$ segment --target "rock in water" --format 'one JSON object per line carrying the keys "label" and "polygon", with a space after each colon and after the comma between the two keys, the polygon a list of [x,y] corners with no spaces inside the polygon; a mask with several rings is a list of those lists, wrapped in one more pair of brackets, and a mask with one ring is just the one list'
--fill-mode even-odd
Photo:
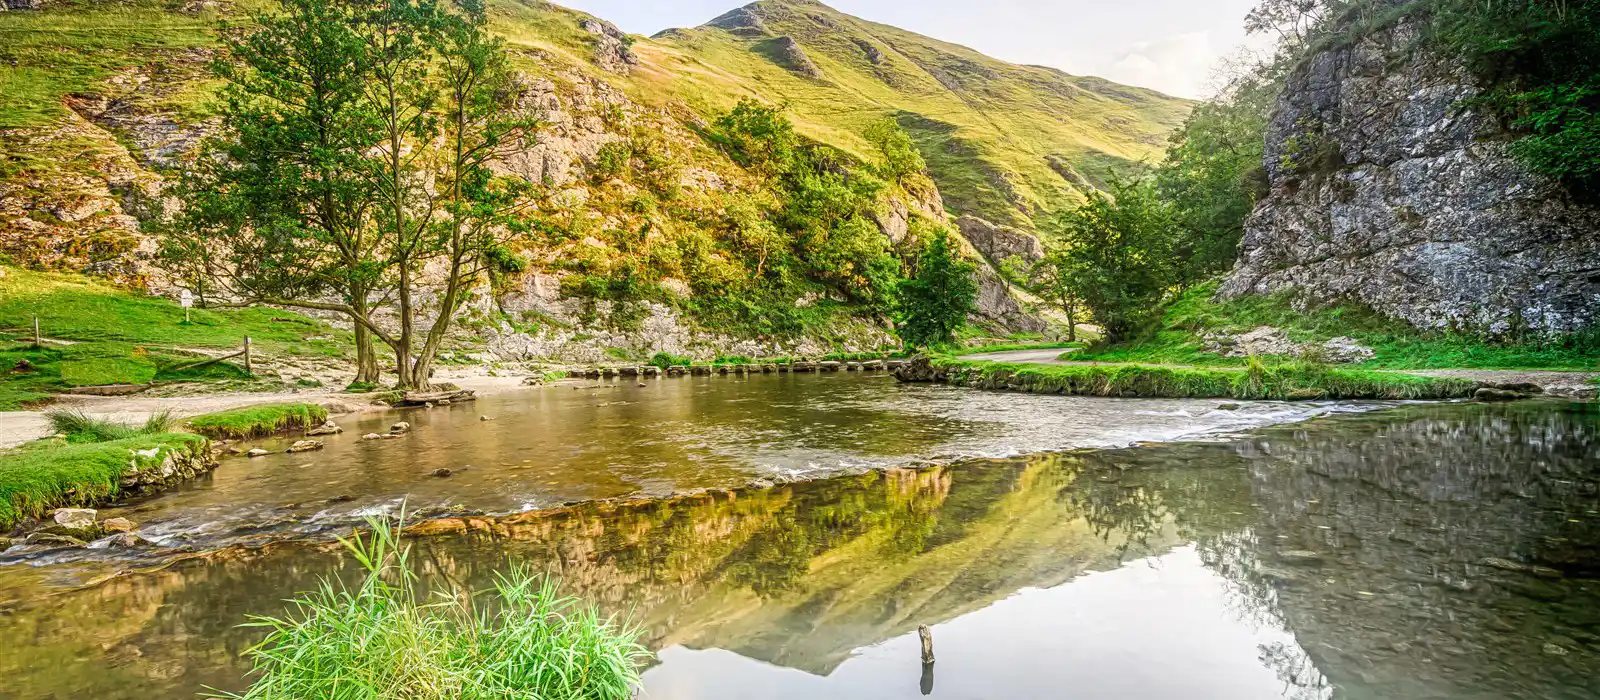
{"label": "rock in water", "polygon": [[120,548],[124,549],[151,546],[153,543],[135,534],[125,532],[115,534],[103,540],[106,547],[111,548]]}
{"label": "rock in water", "polygon": [[59,526],[66,529],[84,531],[96,529],[97,511],[93,509],[71,508],[56,509],[52,516],[53,521]]}
{"label": "rock in water", "polygon": [[1476,390],[1473,395],[1474,400],[1482,402],[1502,402],[1515,401],[1530,398],[1529,394],[1487,387],[1483,387]]}
{"label": "rock in water", "polygon": [[24,540],[24,544],[51,547],[85,547],[86,542],[75,537],[41,532],[35,532],[27,536]]}
{"label": "rock in water", "polygon": [[294,443],[287,451],[289,453],[299,453],[320,450],[324,448],[324,444],[320,441],[314,440],[301,440]]}
{"label": "rock in water", "polygon": [[247,456],[252,458],[259,457],[264,457],[273,453],[264,449],[256,448],[249,450],[246,454]]}
{"label": "rock in water", "polygon": [[390,431],[391,435],[398,435],[408,433],[411,429],[411,425],[407,422],[402,421],[396,423],[391,426]]}
{"label": "rock in water", "polygon": [[322,425],[312,430],[307,432],[307,436],[314,437],[341,434],[344,430],[334,422],[329,420]]}
{"label": "rock in water", "polygon": [[441,468],[434,470],[431,474],[432,476],[440,478],[449,477],[454,473],[453,470],[446,468]]}
{"label": "rock in water", "polygon": [[125,533],[130,532],[136,528],[136,524],[130,520],[125,518],[118,517],[116,518],[111,518],[101,523],[101,527],[108,533]]}
{"label": "rock in water", "polygon": [[399,435],[392,433],[388,434],[370,433],[362,436],[362,440],[384,440],[399,437]]}

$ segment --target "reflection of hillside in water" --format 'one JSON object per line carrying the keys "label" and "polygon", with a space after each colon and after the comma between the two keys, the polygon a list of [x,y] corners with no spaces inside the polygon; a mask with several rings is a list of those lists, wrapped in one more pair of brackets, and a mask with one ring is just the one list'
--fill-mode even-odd
{"label": "reflection of hillside in water", "polygon": [[[970,612],[1025,587],[1052,587],[1089,570],[1114,568],[1122,561],[1165,551],[1189,537],[1169,494],[1204,492],[1233,503],[1226,508],[1242,515],[1247,485],[1241,477],[1199,469],[1178,473],[1085,455],[1034,457],[917,471],[896,471],[733,494],[715,493],[665,501],[595,504],[504,519],[443,520],[424,526],[433,531],[465,530],[418,540],[417,560],[428,582],[441,588],[482,589],[512,561],[527,561],[561,578],[568,588],[635,617],[654,646],[717,647],[785,666],[826,674],[856,648]],[[261,551],[231,550],[146,575],[118,578],[98,587],[38,601],[38,584],[9,579],[0,596],[18,601],[10,617],[0,618],[4,638],[26,640],[19,652],[0,662],[0,673],[39,693],[92,693],[99,697],[132,697],[152,687],[186,691],[202,685],[238,687],[238,655],[254,638],[236,625],[248,615],[277,613],[287,592],[311,589],[319,576],[351,570],[337,550],[288,545]]]}
{"label": "reflection of hillside in water", "polygon": [[[1285,697],[1327,698],[1331,681],[1347,697],[1581,697],[1591,692],[1600,640],[1600,599],[1594,588],[1597,536],[1594,517],[1600,426],[1595,415],[1544,408],[1459,405],[1328,420],[1232,444],[1180,444],[972,463],[920,471],[902,470],[734,493],[716,492],[662,501],[607,502],[506,518],[433,521],[422,526],[438,535],[416,540],[424,579],[439,589],[482,589],[512,562],[523,561],[563,578],[568,588],[634,617],[654,648],[724,649],[757,660],[818,674],[833,674],[855,650],[979,611],[1023,589],[1051,587],[1194,541],[1201,560],[1233,587],[1228,616],[1260,628],[1288,626],[1300,642],[1263,645],[1258,660],[1279,674]],[[236,626],[250,614],[278,614],[286,594],[314,587],[318,577],[351,569],[335,548],[283,544],[260,551],[233,550],[84,590],[48,596],[50,570],[0,570],[0,637],[13,645],[0,658],[0,676],[18,697],[163,697],[241,685],[238,657],[255,636]],[[1567,573],[1561,580],[1484,565],[1486,558],[1541,564]]]}
{"label": "reflection of hillside in water", "polygon": [[1594,405],[1519,404],[1510,406],[1432,407],[1343,419],[1336,431],[1317,425],[1268,431],[1262,438],[1235,446],[1249,468],[1252,496],[1261,514],[1252,542],[1210,542],[1213,555],[1248,560],[1232,577],[1265,603],[1255,609],[1280,610],[1316,663],[1350,698],[1600,698],[1600,477],[1600,414]]}

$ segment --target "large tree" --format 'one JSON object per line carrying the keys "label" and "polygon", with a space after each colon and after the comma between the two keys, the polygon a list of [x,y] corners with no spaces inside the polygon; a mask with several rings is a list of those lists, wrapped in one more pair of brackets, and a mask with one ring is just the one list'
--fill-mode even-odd
{"label": "large tree", "polygon": [[1160,198],[1154,185],[1148,179],[1128,182],[1112,181],[1107,192],[1093,191],[1082,205],[1057,213],[1051,223],[1062,248],[1063,261],[1075,278],[1075,288],[1109,342],[1128,340],[1159,316],[1162,301],[1177,279],[1180,262],[1173,258],[1172,246],[1177,235],[1171,205]]}
{"label": "large tree", "polygon": [[[344,313],[355,325],[361,383],[378,380],[371,339],[382,341],[394,351],[399,388],[426,388],[433,360],[472,283],[485,273],[489,254],[519,228],[516,215],[527,199],[528,184],[495,175],[490,166],[507,148],[530,139],[537,122],[516,115],[514,86],[502,43],[488,34],[481,2],[464,1],[449,9],[428,0],[280,0],[280,12],[258,17],[255,29],[232,38],[217,71],[227,82],[222,103],[224,131],[184,185],[188,205],[166,237],[168,259],[198,287],[239,303],[264,303]],[[438,302],[429,310],[418,302],[424,286]],[[380,321],[379,310],[393,311],[393,322]]]}

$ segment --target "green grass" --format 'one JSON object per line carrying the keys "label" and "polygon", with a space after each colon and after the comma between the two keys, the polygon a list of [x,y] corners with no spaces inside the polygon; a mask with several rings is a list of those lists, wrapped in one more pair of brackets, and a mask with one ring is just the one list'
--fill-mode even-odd
{"label": "green grass", "polygon": [[348,345],[345,335],[314,319],[286,311],[262,307],[223,310],[191,309],[190,322],[184,323],[184,309],[169,299],[138,294],[81,275],[37,272],[5,266],[0,277],[0,328],[19,338],[31,337],[34,316],[38,316],[43,337],[83,341],[114,341],[137,344],[238,350],[247,334],[258,349],[270,353],[339,357]]}
{"label": "green grass", "polygon": [[[223,362],[196,368],[187,367],[205,358],[181,348],[215,351],[240,349],[247,334],[258,351],[269,354],[338,357],[346,355],[349,344],[347,334],[299,314],[267,308],[217,310],[193,309],[187,324],[180,306],[167,299],[138,294],[79,275],[39,272],[4,266],[0,281],[0,410],[17,410],[47,401],[51,395],[76,387],[163,382],[239,380],[249,377],[237,363]],[[34,347],[31,343],[34,316],[38,317],[43,337],[72,342]]]}
{"label": "green grass", "polygon": [[1251,400],[1366,399],[1440,399],[1468,397],[1478,385],[1474,382],[1367,370],[1340,369],[1300,361],[1271,366],[1257,362],[1246,368],[1182,368],[1135,365],[1044,365],[965,361],[941,356],[930,361],[946,373],[948,383],[993,389],[1009,388],[1039,393],[1116,397],[1171,398],[1219,398]]}
{"label": "green grass", "polygon": [[1507,369],[1600,370],[1600,333],[1552,340],[1502,341],[1459,333],[1422,331],[1360,307],[1342,305],[1296,311],[1288,296],[1249,296],[1226,302],[1214,301],[1215,284],[1208,284],[1188,291],[1169,305],[1155,334],[1144,339],[1116,346],[1093,346],[1072,356],[1073,360],[1209,366],[1244,366],[1247,358],[1228,358],[1201,350],[1204,335],[1216,332],[1241,333],[1264,325],[1283,329],[1295,342],[1318,342],[1345,335],[1375,350],[1375,357],[1356,366],[1366,369]]}
{"label": "green grass", "polygon": [[309,429],[325,422],[328,416],[327,409],[313,404],[293,403],[245,407],[222,412],[194,416],[186,421],[188,427],[196,432],[209,437],[227,439],[244,439],[270,436]]}
{"label": "green grass", "polygon": [[118,493],[122,475],[131,464],[146,466],[159,464],[171,450],[191,449],[204,443],[204,437],[185,434],[157,434],[95,443],[63,444],[53,441],[43,441],[0,455],[0,530],[8,530],[26,517],[40,517],[53,508],[74,505],[94,505]]}
{"label": "green grass", "polygon": [[64,435],[69,443],[81,443],[104,442],[168,433],[174,421],[170,411],[153,413],[142,425],[131,425],[93,417],[80,410],[70,409],[54,409],[45,413],[55,434]]}
{"label": "green grass", "polygon": [[248,651],[258,680],[240,697],[252,700],[298,700],[302,698],[347,698],[353,700],[488,700],[492,698],[546,698],[566,700],[627,700],[639,682],[638,667],[650,654],[637,641],[640,631],[603,616],[594,606],[561,594],[554,583],[519,565],[496,577],[492,592],[457,591],[455,595],[425,600],[418,590],[418,580],[396,527],[373,519],[373,536],[342,541],[368,572],[355,586],[328,578],[319,589],[293,600],[294,612],[283,618],[252,618],[249,624],[269,631],[265,640]]}
{"label": "green grass", "polygon": [[209,12],[193,16],[168,10],[170,4],[146,0],[131,0],[123,2],[61,2],[44,11],[7,12],[0,15],[0,104],[0,128],[43,126],[61,115],[63,95],[93,89],[116,70],[138,65],[167,51],[212,46],[215,40],[211,30],[217,17]]}

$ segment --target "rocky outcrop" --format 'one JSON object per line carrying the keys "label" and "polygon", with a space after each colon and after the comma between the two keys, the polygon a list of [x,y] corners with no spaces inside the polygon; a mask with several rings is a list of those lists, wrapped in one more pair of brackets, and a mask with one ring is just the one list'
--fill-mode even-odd
{"label": "rocky outcrop", "polygon": [[1006,260],[1016,258],[1026,263],[1032,263],[1044,258],[1045,251],[1039,240],[1030,233],[1010,226],[995,224],[974,216],[966,215],[956,219],[955,224],[963,236],[987,259],[997,265],[1003,265]]}
{"label": "rocky outcrop", "polygon": [[610,72],[625,75],[631,72],[632,67],[639,63],[638,57],[632,50],[632,38],[608,22],[591,18],[580,20],[580,27],[594,36],[595,49],[594,60],[602,68]]}
{"label": "rocky outcrop", "polygon": [[1577,204],[1557,186],[1527,172],[1510,156],[1497,124],[1465,103],[1480,91],[1461,67],[1417,49],[1417,26],[1404,23],[1312,57],[1291,75],[1268,129],[1265,163],[1271,187],[1247,225],[1239,262],[1221,290],[1224,297],[1292,289],[1314,302],[1355,301],[1422,328],[1558,334],[1593,326],[1600,314],[1600,211]]}
{"label": "rocky outcrop", "polygon": [[791,37],[781,36],[757,45],[757,50],[778,65],[797,74],[808,78],[819,79],[823,78],[823,73],[798,42]]}
{"label": "rocky outcrop", "polygon": [[184,445],[155,447],[131,453],[128,467],[123,472],[120,484],[121,495],[141,495],[155,493],[195,478],[216,468],[218,463],[211,450],[211,442],[204,440],[197,440]]}

